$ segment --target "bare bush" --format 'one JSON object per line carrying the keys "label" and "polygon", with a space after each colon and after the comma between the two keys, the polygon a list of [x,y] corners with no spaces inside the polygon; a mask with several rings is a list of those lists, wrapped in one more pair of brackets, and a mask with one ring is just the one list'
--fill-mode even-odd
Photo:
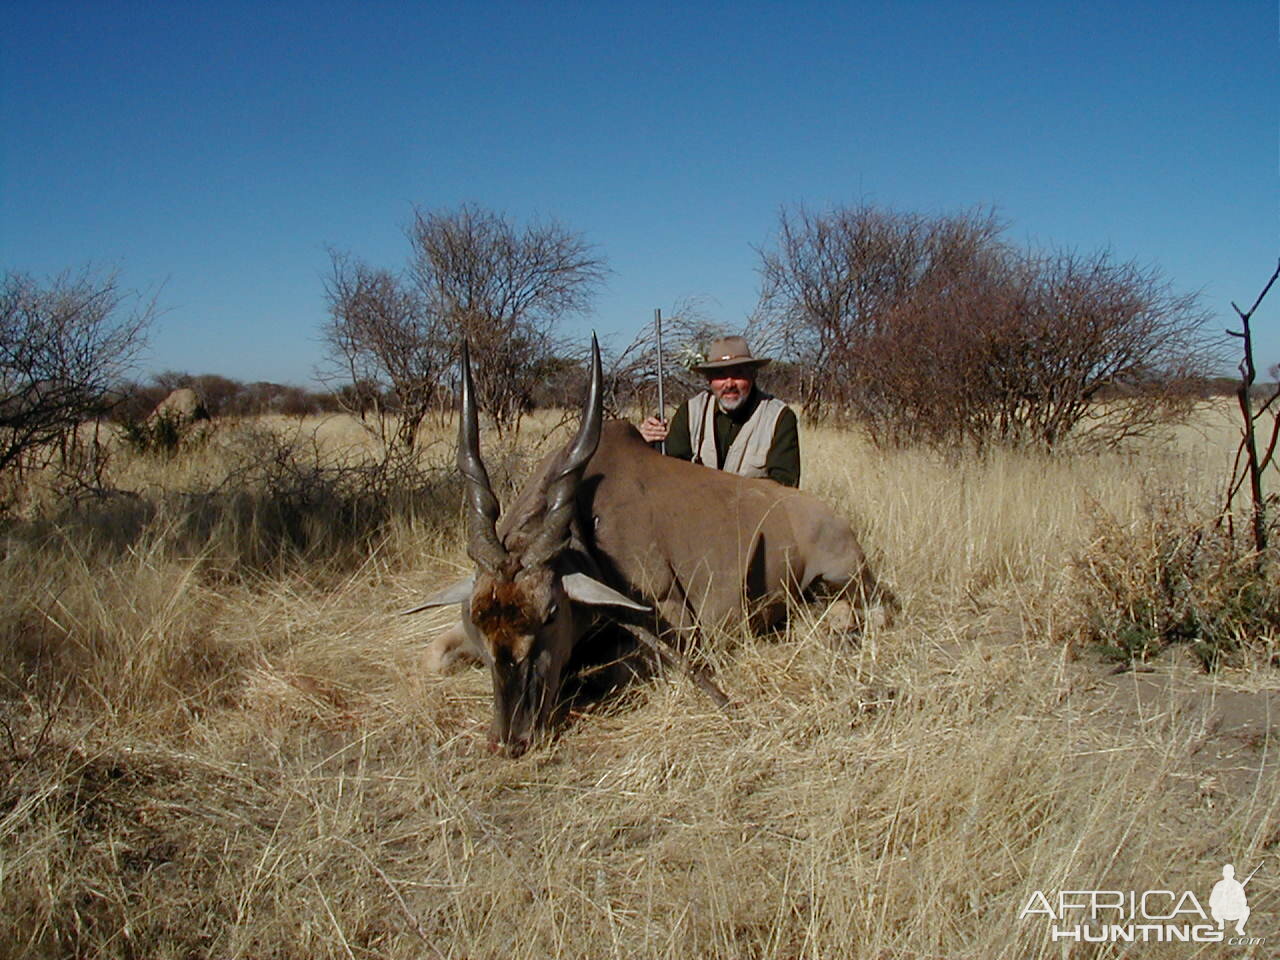
{"label": "bare bush", "polygon": [[848,415],[862,421],[877,444],[992,445],[1055,447],[1068,438],[1113,443],[1188,413],[1196,386],[1214,359],[1203,334],[1207,318],[1194,295],[1177,295],[1155,269],[1115,261],[1107,254],[1017,252],[1001,238],[1003,226],[989,211],[927,217],[862,206],[822,214],[783,211],[775,249],[762,251],[762,310],[775,316],[787,332],[791,353],[812,373],[802,387],[804,408],[811,416]]}
{"label": "bare bush", "polygon": [[10,272],[0,282],[0,472],[15,470],[57,456],[65,463],[73,458],[76,430],[82,422],[99,417],[108,409],[109,391],[131,366],[145,341],[146,330],[154,314],[154,303],[139,300],[121,290],[116,276],[86,269],[78,274],[64,273],[44,283],[26,274]]}
{"label": "bare bush", "polygon": [[435,315],[444,318],[456,341],[465,337],[485,362],[475,381],[480,408],[489,411],[500,431],[515,424],[529,406],[529,398],[546,362],[554,353],[553,331],[560,318],[587,309],[594,289],[605,277],[605,263],[583,239],[555,221],[532,222],[520,230],[504,216],[467,205],[454,212],[417,212],[410,234],[414,250],[412,273]]}
{"label": "bare bush", "polygon": [[344,378],[348,384],[337,394],[344,407],[378,432],[386,444],[412,450],[419,427],[438,397],[444,368],[448,359],[448,345],[441,318],[428,308],[423,298],[402,277],[334,253],[332,257],[332,273],[326,288],[332,319],[323,332],[335,376]]}
{"label": "bare bush", "polygon": [[375,268],[333,253],[333,274],[326,287],[332,318],[325,330],[332,370],[350,383],[367,385],[356,394],[362,415],[384,411],[369,399],[389,390],[395,400],[395,443],[411,449],[417,428],[433,406],[441,406],[452,393],[452,367],[464,337],[486,361],[476,384],[479,403],[501,431],[516,426],[557,355],[553,332],[560,318],[587,308],[593,289],[605,276],[604,262],[582,238],[555,222],[534,222],[520,229],[503,215],[466,205],[455,211],[417,211],[408,232],[411,248],[410,265],[402,275]]}
{"label": "bare bush", "polygon": [[1156,269],[1112,261],[1107,254],[1060,253],[1039,257],[1023,257],[1021,309],[1006,321],[995,350],[982,359],[981,372],[998,377],[989,393],[996,418],[994,436],[997,441],[1053,446],[1072,435],[1108,443],[1148,432],[1154,426],[1183,418],[1190,411],[1199,381],[1210,370],[1214,357],[1205,340],[1206,315],[1194,295],[1176,294]]}

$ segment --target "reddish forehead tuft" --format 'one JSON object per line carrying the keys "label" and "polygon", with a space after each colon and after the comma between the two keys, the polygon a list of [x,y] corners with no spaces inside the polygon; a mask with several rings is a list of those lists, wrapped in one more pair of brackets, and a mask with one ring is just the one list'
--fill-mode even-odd
{"label": "reddish forehead tuft", "polygon": [[520,645],[520,639],[534,633],[540,625],[540,620],[530,599],[519,584],[509,581],[495,582],[490,589],[477,592],[472,598],[471,613],[473,623],[495,646],[513,649]]}

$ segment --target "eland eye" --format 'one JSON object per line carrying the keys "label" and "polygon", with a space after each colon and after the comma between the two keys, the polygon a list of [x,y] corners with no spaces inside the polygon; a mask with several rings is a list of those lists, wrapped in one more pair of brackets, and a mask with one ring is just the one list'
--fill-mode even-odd
{"label": "eland eye", "polygon": [[552,602],[548,609],[546,619],[548,621],[555,619],[558,614],[558,603]]}

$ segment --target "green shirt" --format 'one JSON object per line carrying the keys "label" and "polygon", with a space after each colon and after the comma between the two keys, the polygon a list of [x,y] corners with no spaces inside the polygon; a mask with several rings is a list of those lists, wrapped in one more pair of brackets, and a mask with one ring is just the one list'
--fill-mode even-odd
{"label": "green shirt", "polygon": [[[793,410],[788,406],[778,417],[766,462],[766,470],[769,478],[786,486],[798,487],[800,478],[800,456],[797,418]],[[718,462],[722,463],[733,442],[760,402],[760,392],[754,388],[746,402],[734,412],[724,413],[716,403],[713,421]],[[671,419],[666,444],[666,454],[685,460],[693,460],[693,452],[689,421],[688,402],[681,404]]]}

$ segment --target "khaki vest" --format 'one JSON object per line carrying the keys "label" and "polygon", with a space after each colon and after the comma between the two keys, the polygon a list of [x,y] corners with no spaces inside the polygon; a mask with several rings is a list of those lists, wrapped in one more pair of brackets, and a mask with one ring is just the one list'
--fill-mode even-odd
{"label": "khaki vest", "polygon": [[786,407],[785,403],[760,390],[760,399],[752,415],[743,426],[727,452],[724,465],[718,463],[714,427],[714,416],[717,408],[712,394],[705,391],[690,398],[688,402],[691,446],[694,451],[694,462],[746,477],[763,478],[768,476],[765,468],[778,418]]}

